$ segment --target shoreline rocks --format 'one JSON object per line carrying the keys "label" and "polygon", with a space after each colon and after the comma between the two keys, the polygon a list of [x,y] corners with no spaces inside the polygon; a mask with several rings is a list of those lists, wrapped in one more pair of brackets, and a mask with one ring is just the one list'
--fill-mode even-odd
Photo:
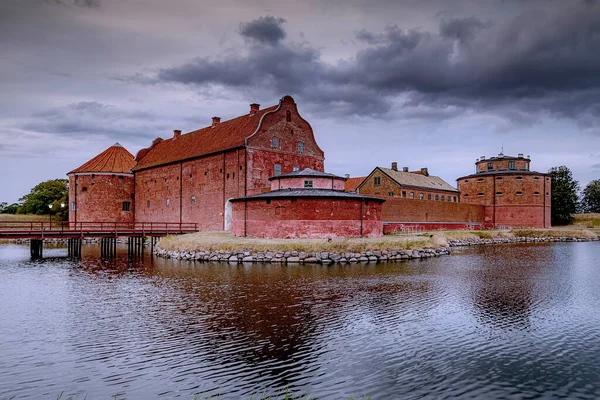
{"label": "shoreline rocks", "polygon": [[501,244],[530,243],[539,243],[562,242],[587,242],[600,240],[599,238],[584,238],[562,237],[498,237],[496,238],[480,238],[461,240],[457,240],[447,239],[449,247],[458,247],[478,245]]}
{"label": "shoreline rocks", "polygon": [[234,251],[226,251],[222,250],[193,252],[189,251],[169,251],[155,247],[154,254],[159,257],[181,260],[197,261],[206,262],[206,261],[236,263],[261,263],[265,262],[287,264],[315,263],[320,264],[343,264],[377,262],[416,259],[422,259],[450,254],[450,247],[430,248],[423,248],[411,250],[384,250],[361,252],[329,252],[267,251],[250,252],[246,250]]}

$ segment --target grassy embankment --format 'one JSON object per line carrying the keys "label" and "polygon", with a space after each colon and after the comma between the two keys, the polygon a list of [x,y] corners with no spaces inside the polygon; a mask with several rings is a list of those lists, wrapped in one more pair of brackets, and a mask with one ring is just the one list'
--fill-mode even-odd
{"label": "grassy embankment", "polygon": [[447,246],[449,240],[485,239],[523,237],[534,238],[597,238],[597,234],[587,229],[576,227],[561,227],[563,228],[537,229],[491,230],[477,231],[434,231],[409,234],[394,235],[372,238],[334,238],[330,240],[324,239],[266,239],[237,237],[227,232],[201,232],[177,236],[171,236],[161,239],[157,246],[168,251],[214,251],[218,250],[231,251],[247,250],[252,252],[267,251],[342,252],[358,252],[393,249],[437,248]]}
{"label": "grassy embankment", "polygon": [[[48,215],[40,215],[26,214],[28,215],[18,214],[15,215],[11,214],[0,214],[0,222],[12,222],[16,221],[37,222],[47,222],[51,219]],[[54,216],[53,219],[54,221]]]}
{"label": "grassy embankment", "polygon": [[600,213],[588,213],[586,214],[575,214],[574,217],[575,218],[572,224],[574,226],[578,226],[583,227],[600,235]]}

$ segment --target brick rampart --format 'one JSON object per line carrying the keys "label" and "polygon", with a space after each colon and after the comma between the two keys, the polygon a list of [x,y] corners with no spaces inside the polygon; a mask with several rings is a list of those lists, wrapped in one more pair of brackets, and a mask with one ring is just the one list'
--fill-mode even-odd
{"label": "brick rampart", "polygon": [[369,236],[382,236],[383,226],[381,220],[381,203],[376,201],[370,201],[361,205],[362,199],[332,199],[324,198],[318,199],[296,198],[266,200],[261,199],[233,202],[233,209],[232,233],[238,236],[245,236],[272,238],[294,238],[298,237],[315,238],[322,238],[343,236],[348,237]]}
{"label": "brick rampart", "polygon": [[387,197],[381,196],[387,201],[383,204],[382,215],[382,220],[386,223],[393,223],[427,222],[438,223],[444,222],[455,223],[484,223],[484,206],[477,205],[429,200],[425,200],[391,197]]}
{"label": "brick rampart", "polygon": [[[103,173],[93,174],[69,174],[69,222],[134,222],[135,203],[133,198],[134,190],[134,179],[132,175]],[[129,202],[129,210],[124,210],[123,202]],[[75,210],[72,209],[75,202]]]}

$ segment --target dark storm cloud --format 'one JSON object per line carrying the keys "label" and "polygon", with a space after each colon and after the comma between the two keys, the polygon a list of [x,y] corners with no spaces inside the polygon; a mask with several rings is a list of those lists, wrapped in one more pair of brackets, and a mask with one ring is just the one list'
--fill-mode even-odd
{"label": "dark storm cloud", "polygon": [[156,115],[151,112],[126,110],[115,106],[93,101],[83,101],[33,114],[29,123],[19,127],[26,130],[43,133],[55,133],[64,136],[77,136],[83,133],[90,135],[105,135],[116,139],[125,137],[129,138],[137,136],[153,135],[157,131],[167,131],[167,127],[157,119]]}
{"label": "dark storm cloud", "polygon": [[51,4],[68,5],[72,5],[86,7],[94,8],[100,6],[100,0],[42,0],[46,3]]}
{"label": "dark storm cloud", "polygon": [[344,113],[371,115],[387,112],[399,104],[439,107],[452,106],[467,110],[524,107],[524,112],[542,112],[570,118],[585,114],[588,122],[593,124],[600,119],[600,6],[581,2],[552,8],[533,8],[537,3],[507,20],[488,22],[474,17],[442,19],[437,32],[415,29],[403,30],[396,26],[389,26],[379,33],[360,29],[355,37],[367,46],[350,58],[334,63],[326,63],[313,45],[284,42],[283,20],[275,17],[263,17],[242,25],[240,32],[245,39],[252,38],[253,42],[243,53],[217,58],[199,57],[184,65],[160,70],[157,81],[199,85],[219,85],[269,90],[276,94],[287,93],[295,94],[316,105],[333,105]]}
{"label": "dark storm cloud", "polygon": [[285,38],[286,34],[282,27],[285,22],[284,18],[276,18],[272,16],[266,16],[250,22],[240,24],[240,33],[243,37],[263,43],[276,44]]}

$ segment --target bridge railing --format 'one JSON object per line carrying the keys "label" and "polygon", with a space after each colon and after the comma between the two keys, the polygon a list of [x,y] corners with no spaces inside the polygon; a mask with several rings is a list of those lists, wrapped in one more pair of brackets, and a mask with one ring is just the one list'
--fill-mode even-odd
{"label": "bridge railing", "polygon": [[24,232],[95,232],[99,233],[106,232],[122,232],[161,233],[194,232],[198,230],[196,223],[153,222],[90,222],[34,221],[0,221],[0,232],[11,232],[15,231]]}

